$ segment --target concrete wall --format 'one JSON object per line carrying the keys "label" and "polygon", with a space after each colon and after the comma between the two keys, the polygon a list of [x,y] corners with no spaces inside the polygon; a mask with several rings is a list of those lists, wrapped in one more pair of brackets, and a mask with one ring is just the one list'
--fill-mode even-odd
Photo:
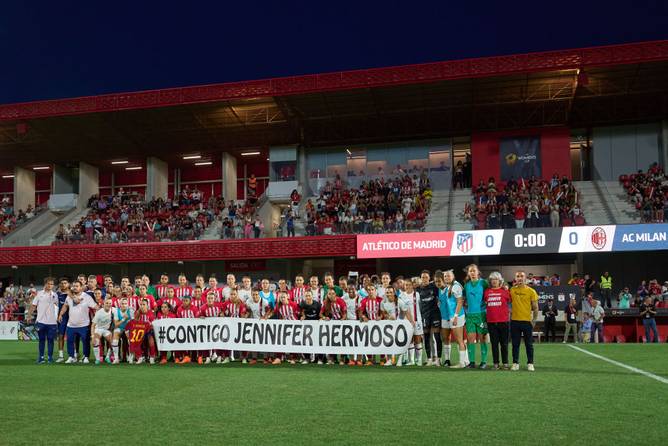
{"label": "concrete wall", "polygon": [[35,194],[36,190],[35,185],[35,174],[33,171],[24,169],[16,166],[14,173],[14,208],[16,212],[19,210],[25,210],[29,205],[34,207],[35,203]]}
{"label": "concrete wall", "polygon": [[96,167],[80,161],[79,166],[79,185],[78,183],[79,194],[78,207],[80,208],[85,207],[88,201],[91,196],[99,194],[99,169]]}
{"label": "concrete wall", "polygon": [[641,170],[647,170],[651,163],[663,161],[661,153],[661,137],[662,129],[660,123],[606,127],[593,128],[593,149],[592,153],[593,161],[593,179],[598,180],[613,181],[618,179],[620,175],[632,173]]}
{"label": "concrete wall", "polygon": [[78,176],[78,171],[74,169],[65,166],[55,165],[53,171],[53,175],[52,194],[77,194],[79,189]]}
{"label": "concrete wall", "polygon": [[147,173],[146,171],[147,178],[146,199],[150,200],[153,198],[161,198],[166,199],[168,194],[168,166],[166,162],[154,157],[147,157]]}
{"label": "concrete wall", "polygon": [[223,188],[222,192],[223,196],[226,201],[233,200],[237,200],[237,161],[235,157],[228,153],[223,153],[222,160]]}

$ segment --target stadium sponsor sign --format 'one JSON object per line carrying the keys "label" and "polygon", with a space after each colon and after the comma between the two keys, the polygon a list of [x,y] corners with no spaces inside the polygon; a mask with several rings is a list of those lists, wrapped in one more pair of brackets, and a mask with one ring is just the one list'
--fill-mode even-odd
{"label": "stadium sponsor sign", "polygon": [[213,349],[245,351],[289,353],[342,354],[402,354],[406,352],[413,335],[413,326],[407,320],[390,320],[362,322],[350,320],[331,321],[275,320],[265,320],[238,318],[210,318],[206,319],[163,319],[154,321],[153,325],[158,351],[206,350]]}
{"label": "stadium sponsor sign", "polygon": [[439,256],[472,256],[518,254],[537,254],[662,250],[668,250],[668,224],[640,224],[636,225],[608,225],[549,228],[505,229],[414,233],[370,234],[357,235],[357,257],[361,259],[374,258],[422,257]]}
{"label": "stadium sponsor sign", "polygon": [[563,311],[568,305],[571,298],[575,298],[578,306],[580,305],[581,297],[581,289],[577,286],[533,286],[539,297],[539,307],[541,308],[551,297],[555,305],[558,309]]}
{"label": "stadium sponsor sign", "polygon": [[18,339],[19,329],[19,321],[0,321],[0,340],[14,340],[14,341]]}

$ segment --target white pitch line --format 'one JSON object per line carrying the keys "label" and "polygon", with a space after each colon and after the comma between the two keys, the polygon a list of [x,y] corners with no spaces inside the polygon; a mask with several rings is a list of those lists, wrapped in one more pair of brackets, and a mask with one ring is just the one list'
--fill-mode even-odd
{"label": "white pitch line", "polygon": [[599,359],[642,375],[656,380],[665,384],[668,384],[668,379],[654,374],[631,366],[588,351],[579,347],[573,346],[575,345],[567,345],[571,348]]}

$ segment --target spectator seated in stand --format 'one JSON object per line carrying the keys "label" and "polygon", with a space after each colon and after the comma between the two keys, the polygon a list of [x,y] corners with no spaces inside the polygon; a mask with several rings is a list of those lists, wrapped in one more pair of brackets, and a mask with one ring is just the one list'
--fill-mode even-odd
{"label": "spectator seated in stand", "polygon": [[0,202],[0,240],[18,227],[40,213],[45,208],[42,206],[38,206],[34,208],[29,204],[24,212],[21,208],[15,213],[10,200],[8,196],[4,196]]}
{"label": "spectator seated in stand", "polygon": [[538,227],[578,226],[587,224],[579,204],[579,195],[572,182],[566,177],[559,178],[556,173],[550,181],[541,180],[533,177],[516,181],[512,178],[504,185],[497,183],[493,177],[486,182],[480,180],[479,184],[472,189],[473,201],[466,203],[463,212],[464,219],[472,222],[474,229],[488,229]]}
{"label": "spectator seated in stand", "polygon": [[[259,219],[257,215],[257,200],[253,197],[243,202],[238,202],[230,201],[221,214],[222,222],[222,229],[221,238],[228,239],[258,238],[261,234],[264,227],[261,221],[258,226]],[[256,229],[256,225],[260,229],[259,234]]]}
{"label": "spectator seated in stand", "polygon": [[640,213],[641,222],[646,223],[662,223],[668,221],[668,177],[660,166],[655,162],[649,168],[646,173],[641,170],[634,174],[620,176],[619,180],[626,191],[628,196],[628,200],[633,203],[636,209]]}
{"label": "spectator seated in stand", "polygon": [[221,197],[211,197],[206,203],[201,192],[196,189],[191,190],[186,186],[177,198],[164,200],[160,198],[145,202],[142,196],[126,194],[122,189],[117,195],[104,197],[94,196],[89,200],[89,212],[78,224],[59,227],[54,244],[143,242],[160,241],[194,240],[198,238],[225,205]]}
{"label": "spectator seated in stand", "polygon": [[340,175],[336,175],[334,181],[328,182],[322,187],[316,203],[308,201],[304,207],[305,227],[306,235],[320,235],[362,233],[374,233],[416,231],[423,231],[431,205],[432,195],[430,181],[424,169],[419,177],[415,173],[412,178],[409,174],[393,176],[387,178],[383,176],[361,183],[359,188],[347,188]]}

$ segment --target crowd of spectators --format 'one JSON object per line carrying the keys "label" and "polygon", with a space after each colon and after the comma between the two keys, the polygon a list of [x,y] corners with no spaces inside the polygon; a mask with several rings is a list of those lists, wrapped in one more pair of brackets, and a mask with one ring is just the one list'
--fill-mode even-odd
{"label": "crowd of spectators", "polygon": [[642,223],[651,223],[668,221],[668,177],[660,166],[655,161],[645,173],[640,169],[637,173],[628,175],[621,175],[619,179],[627,193],[629,201],[633,204],[640,215]]}
{"label": "crowd of spectators", "polygon": [[8,196],[4,196],[0,202],[0,239],[2,239],[20,225],[31,219],[42,211],[43,207],[39,206],[33,207],[32,205],[28,205],[25,211],[22,208],[15,212],[10,200]]}
{"label": "crowd of spectators", "polygon": [[556,173],[549,181],[534,178],[514,180],[512,177],[506,184],[497,183],[493,177],[486,182],[481,179],[477,186],[472,188],[473,200],[466,203],[463,214],[465,220],[470,221],[475,229],[523,228],[528,227],[552,227],[582,225],[586,224],[583,212],[579,203],[579,194],[571,181],[565,176],[561,178]]}
{"label": "crowd of spectators", "polygon": [[0,281],[0,320],[5,321],[23,321],[25,317],[25,313],[37,291],[31,282],[27,288],[21,285],[16,286],[12,281],[5,287]]}
{"label": "crowd of spectators", "polygon": [[333,181],[329,181],[322,187],[316,200],[308,199],[301,213],[299,209],[300,196],[294,190],[291,198],[291,204],[285,216],[285,222],[288,237],[294,235],[294,218],[304,218],[306,235],[318,235],[423,231],[426,219],[431,207],[432,191],[427,171],[423,169],[411,177],[408,173],[388,177],[382,176],[362,182],[358,188],[349,187],[338,174]]}
{"label": "crowd of spectators", "polygon": [[225,205],[222,197],[211,196],[207,201],[196,187],[191,190],[187,185],[176,198],[163,200],[159,198],[146,201],[142,195],[125,193],[121,187],[117,194],[108,196],[92,196],[88,203],[89,211],[77,224],[65,226],[61,224],[56,234],[55,244],[92,243],[110,243],[197,240]]}
{"label": "crowd of spectators", "polygon": [[221,238],[228,239],[259,238],[264,232],[265,226],[257,214],[257,202],[253,197],[241,203],[230,201],[225,209],[219,214],[222,219]]}

